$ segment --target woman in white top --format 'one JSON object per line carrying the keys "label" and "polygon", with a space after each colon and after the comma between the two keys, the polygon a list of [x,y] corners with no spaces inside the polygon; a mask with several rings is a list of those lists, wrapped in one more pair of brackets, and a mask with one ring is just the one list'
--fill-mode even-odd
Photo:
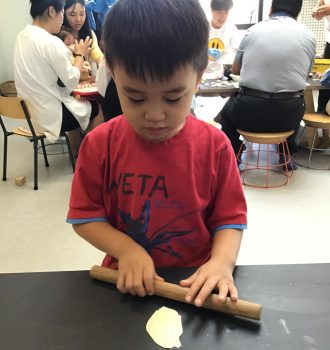
{"label": "woman in white top", "polygon": [[[92,40],[92,43],[88,59],[92,67],[96,64],[96,68],[102,61],[104,56],[98,44],[98,41],[94,31],[91,30],[90,25],[88,19],[86,15],[86,4],[85,0],[66,0],[64,7],[64,16],[63,25],[67,28],[71,29],[74,36],[77,40],[84,39],[89,36]],[[96,69],[94,69],[94,76],[96,73]]]}
{"label": "woman in white top", "polygon": [[[70,52],[63,42],[53,34],[58,33],[63,22],[64,6],[64,0],[30,0],[31,6],[30,12],[33,19],[32,25],[28,25],[17,35],[14,53],[14,75],[18,95],[26,100],[37,131],[44,133],[50,142],[55,142],[59,136],[61,132],[75,130],[77,136],[77,130],[91,128],[102,122],[102,117],[98,116],[98,105],[83,101],[79,101],[70,96],[71,91],[78,85],[81,70],[85,57],[88,53],[91,42],[90,38],[76,42],[74,51],[75,57],[73,65],[70,59]],[[59,79],[65,86],[58,84]],[[74,143],[73,147],[77,149],[78,145]]]}

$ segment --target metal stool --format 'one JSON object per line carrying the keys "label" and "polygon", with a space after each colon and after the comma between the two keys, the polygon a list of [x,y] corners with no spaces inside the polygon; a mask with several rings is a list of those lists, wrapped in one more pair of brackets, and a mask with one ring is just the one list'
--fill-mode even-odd
{"label": "metal stool", "polygon": [[298,142],[299,145],[309,150],[308,163],[302,163],[298,160],[297,164],[309,168],[317,170],[330,170],[330,165],[326,168],[317,167],[311,165],[311,160],[313,151],[326,151],[326,149],[322,149],[315,147],[316,136],[318,135],[318,129],[330,129],[330,117],[320,113],[306,113],[303,118],[305,125],[299,138],[301,140],[307,129],[305,128],[309,127],[314,129],[311,146],[308,142],[304,143]]}
{"label": "metal stool", "polygon": [[[287,142],[287,138],[294,133],[294,130],[290,131],[278,133],[259,133],[249,132],[237,129],[237,131],[244,139],[237,155],[237,160],[241,165],[245,165],[241,171],[241,177],[243,185],[260,188],[271,188],[283,186],[287,184],[289,179],[292,175],[292,169],[289,175],[288,165],[291,161]],[[253,172],[258,173],[261,171],[265,172],[265,178],[264,185],[260,185],[252,181],[247,181],[246,178],[247,174]],[[274,183],[274,181],[270,181],[270,173],[276,173],[283,177],[282,181],[278,183]],[[276,144],[277,146],[275,150],[274,150],[269,146]],[[283,161],[279,163],[280,156],[283,157]],[[279,149],[281,145],[283,148],[284,152]],[[266,161],[264,160],[263,153],[266,157]],[[262,147],[263,144],[267,147]]]}

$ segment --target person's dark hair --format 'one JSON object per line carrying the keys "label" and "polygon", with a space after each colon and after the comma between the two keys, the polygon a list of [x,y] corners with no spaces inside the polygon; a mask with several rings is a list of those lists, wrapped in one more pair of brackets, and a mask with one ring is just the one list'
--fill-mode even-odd
{"label": "person's dark hair", "polygon": [[[92,34],[89,22],[86,14],[86,19],[81,29],[80,30],[78,35],[79,35],[78,39],[85,39],[88,35],[91,39],[92,38]],[[85,0],[66,0],[65,3],[64,9],[65,11],[72,6],[74,6],[74,9],[77,3],[78,3],[84,7],[85,9],[86,5]],[[66,12],[64,15],[63,24],[66,28],[71,28],[66,16]]]}
{"label": "person's dark hair", "polygon": [[272,3],[272,13],[280,12],[284,12],[289,14],[293,16],[295,18],[297,18],[301,10],[302,6],[303,0],[273,0]]}
{"label": "person's dark hair", "polygon": [[233,0],[211,0],[211,5],[210,3],[211,9],[211,10],[216,11],[229,11],[233,6]]}
{"label": "person's dark hair", "polygon": [[42,16],[49,7],[53,6],[56,12],[58,13],[62,11],[64,7],[64,0],[30,0],[31,7],[30,8],[30,13],[32,18],[34,19],[40,16]]}
{"label": "person's dark hair", "polygon": [[165,80],[170,78],[179,68],[188,64],[192,64],[195,70],[201,73],[206,68],[208,61],[207,51],[209,26],[205,14],[197,0],[120,0],[114,4],[106,17],[102,35],[104,41],[106,61],[111,69],[118,65],[125,69],[128,75],[136,78],[145,80],[147,75],[154,80]]}
{"label": "person's dark hair", "polygon": [[58,34],[57,35],[63,42],[67,36],[71,34],[71,35],[73,34],[71,29],[66,27],[62,26]]}

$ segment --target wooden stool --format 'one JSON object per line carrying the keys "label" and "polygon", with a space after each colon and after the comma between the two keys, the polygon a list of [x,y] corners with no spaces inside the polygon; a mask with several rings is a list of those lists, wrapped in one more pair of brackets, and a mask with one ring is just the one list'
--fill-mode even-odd
{"label": "wooden stool", "polygon": [[[290,131],[278,133],[259,133],[249,132],[237,129],[237,131],[244,139],[237,155],[237,161],[241,164],[245,165],[244,169],[241,169],[241,173],[242,183],[247,186],[262,188],[270,188],[279,187],[288,184],[288,178],[292,176],[292,170],[289,175],[288,165],[291,161],[287,142],[287,138],[294,133],[294,130]],[[256,183],[246,180],[246,176],[250,171],[258,172],[262,171],[266,173],[264,186]],[[284,179],[279,183],[274,183],[270,182],[270,175],[273,171],[278,174]],[[271,155],[278,157],[275,162],[271,162]],[[272,144],[277,144],[276,150],[269,149]],[[261,159],[262,154],[266,154],[266,162]],[[261,145],[266,145],[266,149],[262,149]],[[282,145],[284,152],[280,150],[280,145]],[[284,160],[279,162],[280,157]],[[254,148],[254,143],[258,146]],[[256,158],[252,156],[256,154]]]}
{"label": "wooden stool", "polygon": [[317,139],[318,129],[330,129],[330,117],[320,113],[306,113],[303,118],[305,125],[299,138],[301,140],[308,127],[313,128],[314,130],[311,143],[309,144],[308,142],[305,144],[298,142],[301,146],[309,149],[308,163],[306,164],[299,162],[299,165],[313,169],[320,170],[330,170],[330,164],[328,168],[323,168],[312,166],[311,163],[312,154],[314,150],[321,151],[325,151],[325,149],[315,147],[315,143]]}

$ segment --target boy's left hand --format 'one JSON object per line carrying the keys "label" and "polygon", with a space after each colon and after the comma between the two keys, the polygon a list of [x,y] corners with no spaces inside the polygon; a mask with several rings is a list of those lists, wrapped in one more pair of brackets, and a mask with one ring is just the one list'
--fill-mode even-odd
{"label": "boy's left hand", "polygon": [[234,284],[232,273],[232,269],[228,266],[221,266],[221,263],[216,259],[211,259],[203,265],[193,274],[187,279],[179,281],[182,287],[188,287],[189,289],[186,296],[186,300],[189,304],[194,301],[195,306],[200,307],[204,304],[206,298],[211,294],[214,289],[218,289],[218,298],[219,302],[224,302],[229,292],[232,301],[237,301],[238,297],[237,290]]}

